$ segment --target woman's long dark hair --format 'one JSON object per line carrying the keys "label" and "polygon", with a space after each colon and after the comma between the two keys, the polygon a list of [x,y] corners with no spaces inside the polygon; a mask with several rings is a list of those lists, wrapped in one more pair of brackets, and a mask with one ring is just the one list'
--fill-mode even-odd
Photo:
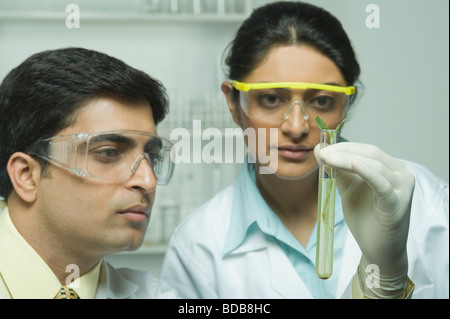
{"label": "woman's long dark hair", "polygon": [[332,60],[340,70],[348,85],[354,85],[360,74],[360,68],[350,41],[339,20],[326,10],[307,3],[297,2],[275,2],[259,8],[243,23],[229,47],[225,62],[228,69],[227,76],[233,80],[241,80],[250,73],[264,60],[271,48],[278,45],[308,45],[314,48]]}

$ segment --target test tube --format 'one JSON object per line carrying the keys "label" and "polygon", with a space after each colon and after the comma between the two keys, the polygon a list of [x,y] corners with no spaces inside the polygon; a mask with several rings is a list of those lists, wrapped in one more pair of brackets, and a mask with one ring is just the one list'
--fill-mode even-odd
{"label": "test tube", "polygon": [[217,0],[217,13],[220,15],[224,15],[226,13],[225,4],[225,0]]}
{"label": "test tube", "polygon": [[178,0],[171,0],[170,3],[170,13],[176,14],[179,13],[178,2]]}
{"label": "test tube", "polygon": [[155,13],[159,13],[160,11],[160,0],[145,0],[143,4],[143,10],[144,12]]}
{"label": "test tube", "polygon": [[198,15],[202,13],[202,7],[201,0],[193,0],[193,13],[196,15]]}
{"label": "test tube", "polygon": [[[320,279],[327,279],[332,276],[333,264],[334,229],[335,213],[336,182],[334,169],[324,164],[320,164],[319,171],[318,213],[317,218],[317,231],[316,254],[316,273]],[[336,143],[337,137],[337,132],[334,130],[326,130],[322,129],[320,133],[320,148]]]}

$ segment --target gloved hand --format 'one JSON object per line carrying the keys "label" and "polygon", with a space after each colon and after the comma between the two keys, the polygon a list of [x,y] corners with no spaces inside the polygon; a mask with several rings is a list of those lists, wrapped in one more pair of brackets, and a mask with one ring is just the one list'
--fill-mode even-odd
{"label": "gloved hand", "polygon": [[318,144],[315,149],[316,160],[338,169],[336,173],[336,185],[341,196],[344,216],[347,224],[361,250],[363,255],[359,269],[360,282],[364,283],[366,273],[364,267],[375,265],[379,267],[380,275],[379,280],[380,288],[366,287],[361,287],[364,293],[372,297],[385,298],[391,298],[399,296],[403,292],[407,275],[408,265],[406,245],[409,227],[410,211],[415,182],[414,177],[399,160],[388,155],[375,146],[365,144],[344,142],[322,148]]}

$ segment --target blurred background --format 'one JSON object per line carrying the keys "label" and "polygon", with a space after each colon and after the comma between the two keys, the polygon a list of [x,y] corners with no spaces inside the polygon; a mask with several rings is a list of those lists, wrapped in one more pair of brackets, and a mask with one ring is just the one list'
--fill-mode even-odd
{"label": "blurred background", "polygon": [[[225,78],[222,68],[222,55],[243,20],[250,15],[253,9],[271,1],[261,0],[7,0],[0,0],[0,81],[11,70],[32,54],[43,50],[78,46],[100,51],[118,58],[162,81],[168,90],[171,107],[169,117],[158,126],[159,134],[168,137],[174,128],[185,127],[195,139],[192,128],[194,119],[201,120],[202,130],[212,126],[221,130],[234,126],[220,91],[220,84]],[[340,19],[353,44],[362,69],[361,78],[365,91],[343,129],[342,135],[352,141],[374,144],[393,156],[418,162],[426,166],[436,175],[448,182],[449,178],[449,0],[333,0],[307,0],[330,11]],[[185,163],[177,165],[171,186],[159,188],[144,246],[136,252],[119,253],[106,258],[115,265],[144,269],[158,276],[168,240],[178,223],[196,207],[211,198],[216,192],[232,183],[239,170],[240,164],[226,164]],[[79,26],[74,25],[75,19],[66,19],[73,11],[65,12],[69,4],[76,4],[80,11]],[[379,11],[379,26],[369,16],[375,12],[371,4],[376,4]]]}

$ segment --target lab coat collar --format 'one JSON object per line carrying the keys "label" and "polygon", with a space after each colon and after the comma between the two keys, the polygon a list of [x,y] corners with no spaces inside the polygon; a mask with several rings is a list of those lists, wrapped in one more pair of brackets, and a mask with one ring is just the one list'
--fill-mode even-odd
{"label": "lab coat collar", "polygon": [[260,231],[256,228],[258,227],[256,223],[254,223],[247,229],[247,234],[240,243],[240,245],[226,253],[228,255],[242,254],[247,252],[261,250],[267,248],[267,241],[266,237],[270,236],[265,235]]}
{"label": "lab coat collar", "polygon": [[[311,294],[303,281],[298,275],[285,254],[274,238],[262,232],[256,216],[253,212],[258,211],[262,211],[261,203],[265,204],[265,201],[258,201],[254,196],[259,194],[249,194],[248,190],[256,187],[254,175],[252,171],[254,167],[246,162],[243,167],[234,185],[234,194],[230,219],[223,251],[223,256],[241,254],[251,251],[268,254],[268,259],[270,262],[270,277],[271,287],[278,293],[285,298],[313,298]],[[337,298],[348,295],[349,287],[358,265],[361,255],[360,250],[350,231],[348,231],[345,241],[343,262],[340,268],[339,280],[337,284],[336,295]],[[337,209],[335,219],[336,225],[345,221],[341,209]],[[337,195],[336,207],[341,207],[339,193]]]}
{"label": "lab coat collar", "polygon": [[251,175],[250,170],[253,169],[251,164],[249,165],[246,159],[237,179],[234,184],[234,193],[231,212],[230,221],[228,228],[222,253],[225,256],[248,241],[239,251],[241,253],[249,250],[261,248],[259,244],[259,240],[254,241],[256,237],[252,236],[255,227],[257,227],[257,220],[255,214],[253,213],[258,204],[253,196],[249,196],[248,192],[252,187],[256,187]]}
{"label": "lab coat collar", "polygon": [[261,205],[267,205],[264,200],[258,200],[256,196],[261,196],[256,189],[256,184],[253,165],[245,162],[243,167],[234,185],[234,194],[230,219],[227,234],[223,251],[223,256],[228,256],[253,252],[261,254],[267,254],[267,258],[270,263],[270,284],[273,290],[277,292],[282,298],[295,298],[310,299],[312,296],[302,279],[300,278],[284,253],[277,243],[275,239],[260,230],[257,217],[254,212],[270,211],[268,207],[261,207]]}
{"label": "lab coat collar", "polygon": [[256,231],[258,226],[254,223],[249,227],[246,239],[237,248],[229,252],[228,251],[228,256],[243,254],[250,251],[254,253],[267,255],[267,259],[270,264],[270,271],[269,275],[270,285],[282,298],[295,299],[309,299],[313,298],[311,294],[303,281],[298,275],[285,254],[276,242],[274,238],[260,231]]}
{"label": "lab coat collar", "polygon": [[[258,227],[263,232],[267,233],[282,234],[283,230],[274,228],[274,225],[282,226],[276,221],[279,219],[265,201],[257,188],[254,164],[248,163],[247,157],[234,184],[234,193],[230,218],[230,222],[228,227],[222,252],[222,256],[225,256],[242,245],[247,240],[251,233],[257,231]],[[338,193],[336,195],[336,205],[335,226],[345,221],[341,207],[341,199]],[[303,251],[303,247],[294,244],[294,248],[300,251],[307,257],[307,253]],[[246,249],[250,249],[256,243],[252,242],[244,248],[239,250],[241,252]],[[285,242],[293,245],[289,239],[284,238]],[[311,235],[315,238],[315,232]],[[312,245],[316,241],[307,244]],[[255,249],[260,247],[256,244]]]}
{"label": "lab coat collar", "polygon": [[99,287],[98,286],[96,299],[128,299],[133,297],[139,289],[138,285],[125,278],[122,274],[106,261],[103,261],[102,267],[100,273]]}
{"label": "lab coat collar", "polygon": [[284,298],[291,299],[312,299],[313,297],[304,282],[295,270],[282,250],[273,238],[268,237],[266,243],[269,256],[270,266],[270,284],[272,288]]}

